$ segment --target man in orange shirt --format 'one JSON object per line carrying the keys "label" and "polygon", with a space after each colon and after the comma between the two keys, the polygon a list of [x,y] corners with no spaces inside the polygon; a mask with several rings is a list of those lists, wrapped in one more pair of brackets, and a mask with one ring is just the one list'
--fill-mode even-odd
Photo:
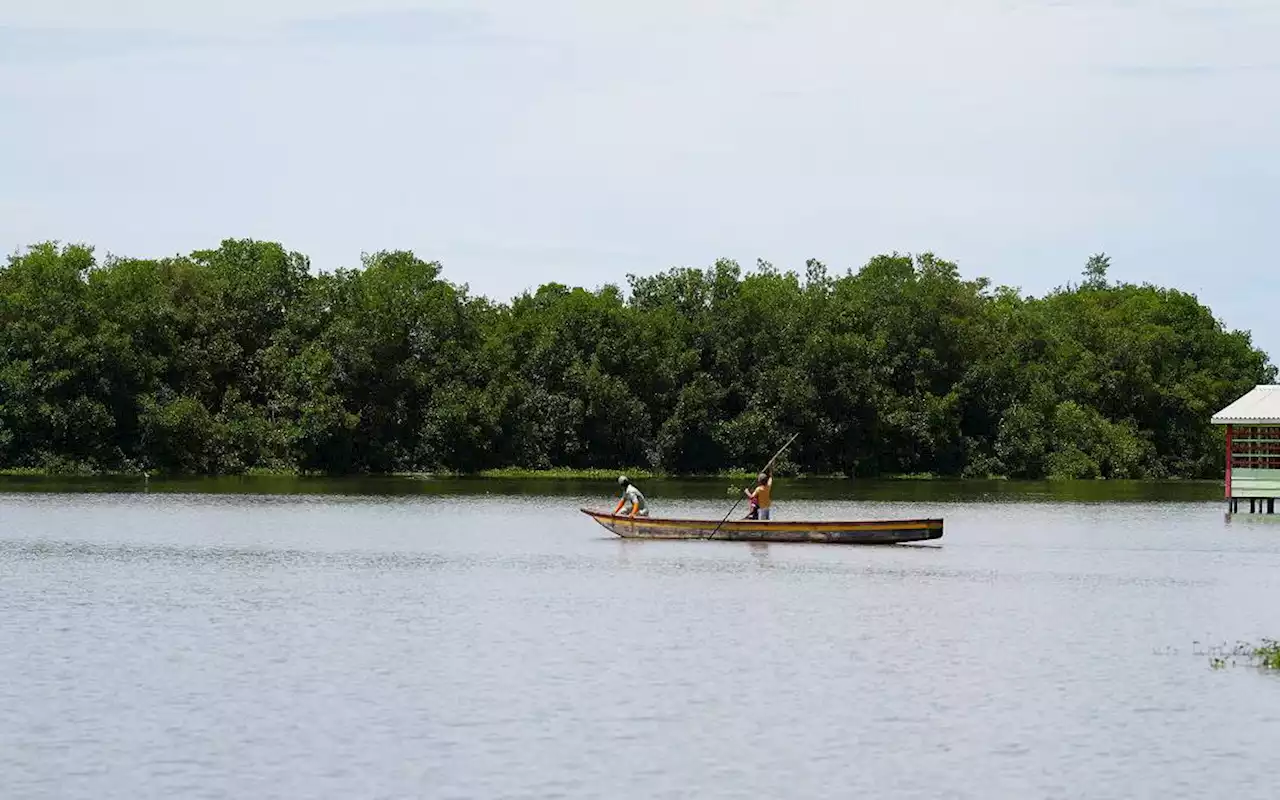
{"label": "man in orange shirt", "polygon": [[755,514],[751,518],[767,521],[771,520],[771,503],[772,475],[771,470],[758,476],[757,485],[753,490],[743,490],[754,508]]}

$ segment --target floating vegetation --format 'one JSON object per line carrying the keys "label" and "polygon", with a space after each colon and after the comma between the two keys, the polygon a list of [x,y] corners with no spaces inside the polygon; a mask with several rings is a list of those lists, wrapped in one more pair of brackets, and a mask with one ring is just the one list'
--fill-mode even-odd
{"label": "floating vegetation", "polygon": [[1262,639],[1258,644],[1239,642],[1233,645],[1223,644],[1202,648],[1199,642],[1195,642],[1196,654],[1208,656],[1211,669],[1224,669],[1229,666],[1252,666],[1260,669],[1280,671],[1280,640],[1270,639]]}
{"label": "floating vegetation", "polygon": [[1260,666],[1267,669],[1280,670],[1280,643],[1275,640],[1264,640],[1261,646],[1255,648],[1254,654],[1254,658],[1258,659]]}

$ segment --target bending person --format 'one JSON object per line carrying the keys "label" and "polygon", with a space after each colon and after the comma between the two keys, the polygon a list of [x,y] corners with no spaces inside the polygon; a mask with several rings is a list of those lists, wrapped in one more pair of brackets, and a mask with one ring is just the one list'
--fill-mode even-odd
{"label": "bending person", "polygon": [[615,517],[624,510],[624,506],[629,506],[629,512],[624,515],[634,517],[638,516],[643,517],[649,516],[646,499],[640,490],[624,475],[618,477],[618,484],[622,489],[623,493],[613,513]]}

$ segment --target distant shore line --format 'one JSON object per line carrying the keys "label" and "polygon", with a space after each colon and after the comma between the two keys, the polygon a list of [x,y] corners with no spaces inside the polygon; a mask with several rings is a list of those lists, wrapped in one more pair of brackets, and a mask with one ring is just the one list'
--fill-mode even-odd
{"label": "distant shore line", "polygon": [[[420,471],[377,473],[325,473],[280,469],[252,469],[234,473],[201,474],[130,471],[69,471],[19,467],[0,469],[0,478],[89,478],[159,480],[225,479],[246,478],[357,479],[477,480],[611,481],[623,474],[634,480],[716,480],[753,481],[758,473],[747,470],[733,469],[712,473],[686,474],[665,473],[648,469],[498,468],[469,473],[441,471],[436,472]],[[1057,482],[1064,479],[1045,478],[1032,480],[1014,479],[1000,475],[975,476],[939,475],[930,473],[853,476],[846,474],[795,473],[777,475],[782,480],[825,480],[914,482],[919,481],[992,481],[1022,483]],[[1196,479],[1172,477],[1160,479],[1090,479],[1099,483],[1133,482],[1150,483],[1219,483],[1221,479]]]}
{"label": "distant shore line", "polygon": [[[336,473],[310,472],[287,469],[249,469],[241,472],[208,474],[123,471],[64,470],[20,467],[16,468],[0,468],[0,477],[135,478],[176,479],[256,477],[261,478],[410,478],[427,480],[438,479],[575,480],[614,480],[622,474],[636,480],[728,479],[737,480],[754,480],[758,473],[748,470],[730,469],[712,473],[678,474],[638,468],[590,469],[559,468],[537,469],[509,467],[480,470],[475,472],[435,471],[404,471],[377,473]],[[781,479],[822,479],[826,480],[853,479],[846,474],[818,474],[796,473],[777,476]],[[908,480],[933,480],[947,477],[929,474],[876,476],[877,479]],[[990,479],[1004,480],[1003,476],[991,476]]]}

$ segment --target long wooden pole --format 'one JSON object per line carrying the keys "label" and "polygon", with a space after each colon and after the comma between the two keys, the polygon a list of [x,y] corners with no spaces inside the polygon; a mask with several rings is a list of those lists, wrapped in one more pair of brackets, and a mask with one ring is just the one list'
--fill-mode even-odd
{"label": "long wooden pole", "polygon": [[[761,471],[763,473],[767,472],[774,463],[798,436],[796,432],[770,460]],[[740,492],[734,505],[709,536],[705,538],[709,539],[713,538],[723,525],[733,513],[743,496]]]}

